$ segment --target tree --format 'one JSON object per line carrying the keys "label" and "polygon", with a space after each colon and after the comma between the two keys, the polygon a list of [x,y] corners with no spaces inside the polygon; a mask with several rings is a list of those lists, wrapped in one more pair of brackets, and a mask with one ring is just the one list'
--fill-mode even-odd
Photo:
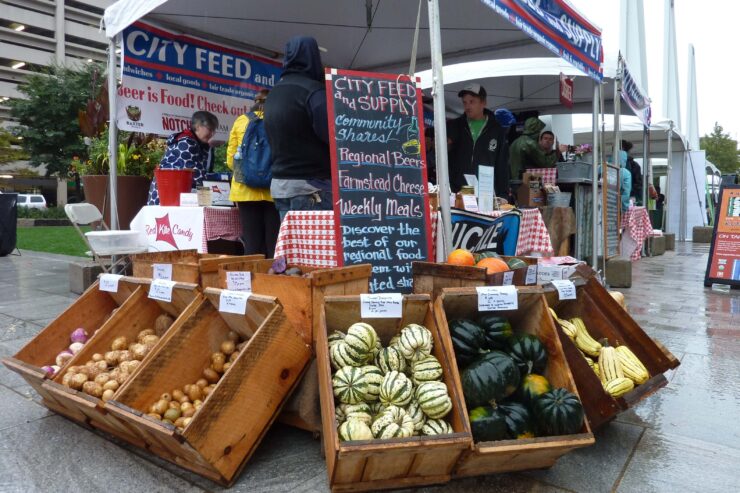
{"label": "tree", "polygon": [[20,140],[10,132],[0,127],[0,164],[16,161],[28,159],[28,154],[21,149],[13,146],[18,146],[21,144],[21,140]]}
{"label": "tree", "polygon": [[99,64],[90,63],[78,68],[59,66],[48,67],[42,72],[30,75],[25,85],[18,85],[18,91],[26,95],[27,99],[15,99],[10,102],[12,116],[19,120],[20,126],[15,129],[18,136],[22,137],[22,146],[29,153],[31,164],[37,166],[43,164],[47,164],[47,175],[56,174],[62,177],[67,176],[70,164],[75,156],[82,158],[86,156],[86,148],[82,140],[78,118],[78,112],[84,109],[89,99],[94,99],[99,92],[104,81],[104,68]]}
{"label": "tree", "polygon": [[700,148],[706,151],[706,159],[714,164],[721,171],[726,174],[736,173],[740,172],[740,154],[738,151],[738,142],[730,138],[729,133],[723,133],[723,127],[716,122],[711,134],[701,137],[700,142]]}

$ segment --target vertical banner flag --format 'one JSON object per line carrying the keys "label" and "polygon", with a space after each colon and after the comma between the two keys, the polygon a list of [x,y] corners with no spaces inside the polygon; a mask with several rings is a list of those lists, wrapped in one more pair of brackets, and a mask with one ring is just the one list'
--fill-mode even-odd
{"label": "vertical banner flag", "polygon": [[622,70],[622,86],[621,97],[645,126],[650,126],[651,118],[651,99],[645,95],[632,76],[624,59],[620,56],[620,63]]}
{"label": "vertical banner flag", "polygon": [[569,108],[573,108],[573,94],[574,84],[573,80],[564,74],[560,72],[560,100],[561,104]]}
{"label": "vertical banner flag", "polygon": [[189,128],[192,114],[202,109],[217,115],[219,126],[214,139],[218,141],[226,141],[231,125],[239,115],[247,113],[253,103],[256,92],[263,88],[272,88],[279,78],[282,66],[277,62],[149,25],[137,21],[123,31],[123,79],[118,91],[118,125],[121,130],[166,135]]}
{"label": "vertical banner flag", "polygon": [[483,3],[549,50],[577,68],[596,81],[601,81],[603,77],[603,50],[600,30],[584,18],[564,0],[533,1],[529,0],[482,0]]}
{"label": "vertical banner flag", "polygon": [[426,158],[423,134],[423,114],[421,92],[416,82],[407,75],[385,74],[327,69],[326,80],[333,182],[337,258],[339,265],[372,263],[371,292],[412,292],[412,262],[429,260],[432,250],[430,213],[428,200]]}

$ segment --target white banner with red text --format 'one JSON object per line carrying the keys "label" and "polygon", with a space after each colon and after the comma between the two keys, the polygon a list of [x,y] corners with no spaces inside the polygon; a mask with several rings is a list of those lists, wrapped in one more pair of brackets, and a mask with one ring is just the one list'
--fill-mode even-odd
{"label": "white banner with red text", "polygon": [[144,206],[131,222],[131,230],[137,230],[145,233],[149,252],[197,249],[199,253],[204,253],[204,209],[200,207],[182,207]]}

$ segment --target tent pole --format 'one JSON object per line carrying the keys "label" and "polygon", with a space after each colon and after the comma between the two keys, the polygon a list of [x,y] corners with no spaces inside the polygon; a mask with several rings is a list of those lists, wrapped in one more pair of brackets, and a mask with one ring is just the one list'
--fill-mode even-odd
{"label": "tent pole", "polygon": [[443,79],[443,67],[438,0],[428,0],[429,31],[430,37],[431,57],[433,78],[432,85],[432,91],[434,110],[434,120],[437,178],[439,199],[442,221],[442,231],[437,233],[437,241],[441,240],[445,259],[451,249],[452,241],[451,213],[450,208],[450,192],[448,168],[445,98]]}
{"label": "tent pole", "polygon": [[[648,212],[650,209],[648,205],[648,189],[650,182],[650,173],[647,171],[650,165],[648,148],[649,144],[649,127],[643,125],[643,164],[642,171],[643,177],[642,198],[642,204]],[[649,249],[650,242],[645,242],[643,246],[643,252],[646,256],[650,256],[651,253]]]}
{"label": "tent pole", "polygon": [[598,255],[599,227],[598,218],[599,204],[598,169],[601,163],[600,157],[599,140],[599,116],[600,94],[600,82],[594,82],[593,105],[592,122],[593,158],[592,181],[592,249],[591,262],[593,270],[598,271]]}
{"label": "tent pole", "polygon": [[683,242],[686,241],[687,217],[687,165],[686,152],[682,153],[681,168],[681,186],[679,198],[680,198],[679,221],[679,241]]}
{"label": "tent pole", "polygon": [[[663,210],[663,230],[669,232],[668,229],[666,220],[668,216],[667,212],[669,208],[669,199],[671,190],[670,183],[671,176],[673,172],[672,161],[672,148],[673,132],[674,124],[671,120],[668,136],[667,160],[666,181],[665,190],[664,194],[666,198]],[[679,233],[679,242],[680,238],[680,230]]]}
{"label": "tent pole", "polygon": [[108,69],[107,73],[108,77],[109,115],[109,187],[110,209],[110,228],[115,230],[119,227],[118,223],[117,208],[117,163],[118,159],[117,126],[117,90],[116,77],[117,71],[116,38],[109,39],[108,54]]}

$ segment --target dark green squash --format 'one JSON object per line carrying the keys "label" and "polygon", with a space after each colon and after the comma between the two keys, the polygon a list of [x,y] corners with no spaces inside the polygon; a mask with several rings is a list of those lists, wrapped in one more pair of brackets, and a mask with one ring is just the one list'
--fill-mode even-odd
{"label": "dark green squash", "polygon": [[504,417],[507,429],[508,437],[512,439],[531,438],[535,437],[535,428],[530,411],[522,403],[512,401],[497,405],[497,409]]}
{"label": "dark green squash", "polygon": [[486,340],[486,349],[506,349],[508,346],[508,341],[513,335],[513,329],[507,318],[488,313],[480,316],[478,322],[485,334]]}
{"label": "dark green squash", "polygon": [[485,347],[485,334],[482,328],[477,324],[471,320],[465,319],[457,319],[449,322],[449,330],[457,362],[459,367],[463,368],[471,361],[481,353],[481,348]]}
{"label": "dark green squash", "polygon": [[461,383],[467,406],[470,409],[502,400],[516,391],[520,381],[520,373],[511,357],[500,351],[491,351],[475,358],[461,373]]}
{"label": "dark green squash", "polygon": [[485,258],[500,258],[500,255],[495,252],[491,251],[485,251],[478,253],[474,253],[474,258],[476,263]]}
{"label": "dark green squash", "polygon": [[525,334],[518,334],[509,339],[509,354],[514,360],[522,375],[523,376],[532,373],[540,374],[544,372],[547,364],[547,352],[545,347],[536,336]]}
{"label": "dark green squash", "polygon": [[563,388],[557,388],[542,395],[534,402],[534,413],[540,429],[547,435],[567,435],[580,432],[583,425],[584,411],[581,403],[577,396]]}
{"label": "dark green squash", "polygon": [[524,404],[532,408],[534,401],[542,395],[552,390],[552,387],[550,383],[544,376],[536,374],[528,374],[523,377],[519,388],[517,391],[517,398]]}
{"label": "dark green squash", "polygon": [[506,262],[509,268],[512,270],[523,268],[527,268],[528,264],[524,261],[518,258],[514,257],[507,260]]}
{"label": "dark green squash", "polygon": [[505,417],[501,412],[489,405],[477,407],[471,410],[469,414],[472,434],[475,442],[493,441],[507,439],[509,435]]}

